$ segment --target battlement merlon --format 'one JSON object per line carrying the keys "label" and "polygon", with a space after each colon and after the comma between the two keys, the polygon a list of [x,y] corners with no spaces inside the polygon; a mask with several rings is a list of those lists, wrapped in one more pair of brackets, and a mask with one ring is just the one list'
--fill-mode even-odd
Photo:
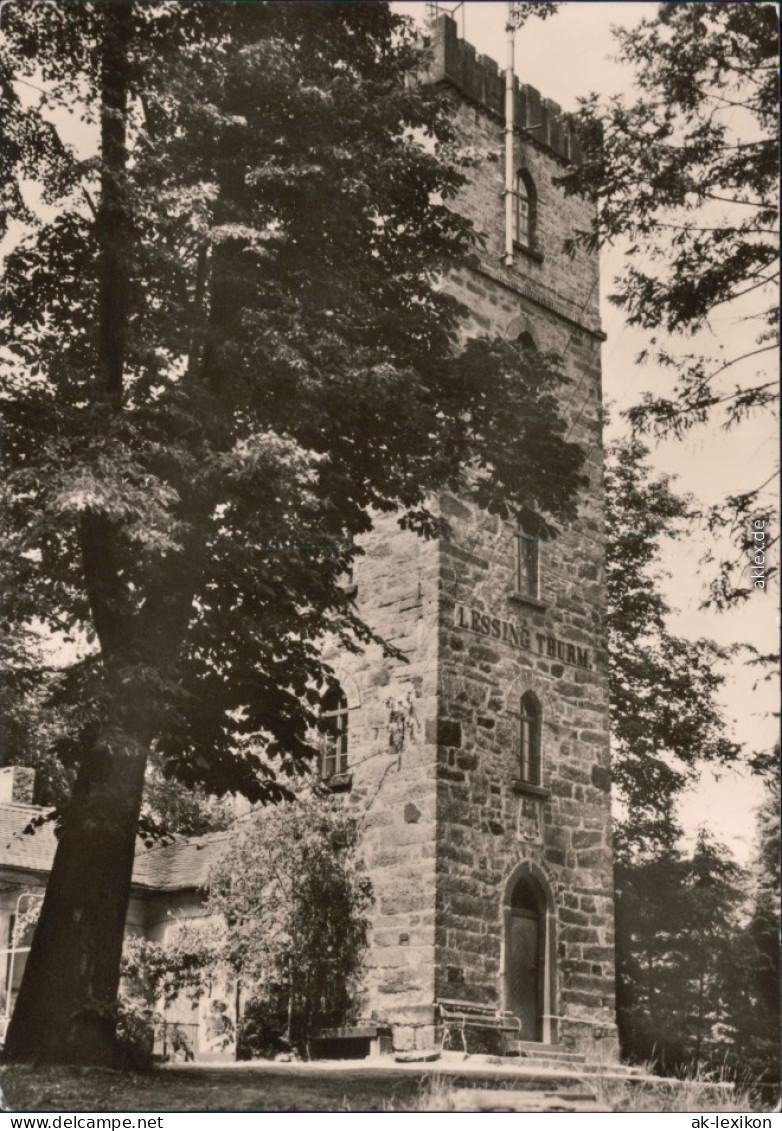
{"label": "battlement merlon", "polygon": [[[500,119],[504,119],[505,74],[497,62],[489,57],[478,54],[473,46],[458,36],[456,21],[446,14],[440,14],[430,25],[432,61],[428,76],[432,82],[449,82],[465,96]],[[532,86],[520,83],[514,75],[514,122],[519,133],[552,152],[566,163],[580,164],[582,156],[573,117],[564,113],[557,103],[545,98]]]}

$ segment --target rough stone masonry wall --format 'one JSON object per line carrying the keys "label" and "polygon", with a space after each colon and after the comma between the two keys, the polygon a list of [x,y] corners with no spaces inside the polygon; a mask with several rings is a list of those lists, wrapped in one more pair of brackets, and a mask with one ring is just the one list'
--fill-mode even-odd
{"label": "rough stone masonry wall", "polygon": [[[543,121],[540,131],[519,131],[516,162],[533,176],[537,192],[537,233],[532,255],[520,248],[513,268],[503,266],[503,142],[497,66],[456,39],[452,20],[441,19],[435,33],[434,77],[449,83],[459,137],[481,156],[458,203],[484,237],[478,269],[451,274],[447,284],[469,311],[464,334],[531,334],[539,349],[561,353],[571,384],[563,391],[563,409],[586,452],[590,482],[576,522],[542,550],[542,605],[523,605],[510,598],[515,550],[512,529],[449,496],[440,503],[453,524],[453,543],[432,545],[400,531],[393,517],[380,517],[356,567],[356,601],[366,622],[404,653],[407,663],[383,657],[378,648],[359,656],[330,655],[350,704],[350,784],[345,800],[362,822],[362,846],[376,896],[365,1011],[393,1024],[396,1048],[432,1044],[435,1000],[446,996],[502,1005],[502,896],[508,877],[522,861],[534,866],[553,894],[557,955],[553,1005],[555,1038],[574,1046],[593,1045],[596,1024],[608,1035],[602,1048],[613,1047],[613,937],[605,642],[603,636],[602,472],[597,264],[583,251],[570,258],[561,247],[565,236],[589,224],[590,206],[566,197],[554,182],[577,149],[557,107],[522,86],[516,111],[525,126]],[[517,702],[526,688],[535,691],[543,707],[543,796],[517,792]],[[520,648],[454,622],[459,607],[529,631],[530,648]]]}
{"label": "rough stone masonry wall", "polygon": [[361,828],[362,855],[372,881],[375,898],[364,1013],[393,1024],[395,1047],[408,1048],[433,1041],[436,803],[438,547],[400,529],[394,516],[379,516],[371,534],[361,541],[365,554],[357,561],[354,573],[357,590],[355,597],[362,616],[380,636],[402,652],[404,659],[386,658],[376,646],[358,656],[328,655],[349,701],[349,787],[345,803],[356,812]]}
{"label": "rough stone masonry wall", "polygon": [[[553,893],[556,958],[552,996],[552,1040],[611,1056],[615,1050],[613,901],[608,716],[604,619],[603,512],[597,262],[584,251],[570,258],[562,248],[565,237],[590,224],[591,206],[582,200],[566,197],[553,181],[564,169],[562,156],[521,131],[516,141],[516,164],[530,171],[538,193],[537,256],[518,248],[513,268],[503,267],[503,124],[492,108],[462,94],[452,99],[460,140],[483,155],[458,203],[485,236],[478,270],[455,274],[449,285],[471,311],[466,333],[531,334],[539,349],[561,353],[571,384],[562,392],[571,435],[588,453],[589,486],[580,500],[579,517],[556,541],[541,546],[541,606],[512,599],[515,552],[512,528],[453,498],[442,501],[454,528],[454,544],[441,546],[441,578],[437,857],[436,994],[502,1005],[502,897],[509,875],[522,861],[531,864]],[[543,709],[542,784],[546,797],[518,791],[518,702],[526,689],[535,692]],[[506,642],[502,621],[527,634],[527,648]],[[497,629],[472,615],[497,618]]]}

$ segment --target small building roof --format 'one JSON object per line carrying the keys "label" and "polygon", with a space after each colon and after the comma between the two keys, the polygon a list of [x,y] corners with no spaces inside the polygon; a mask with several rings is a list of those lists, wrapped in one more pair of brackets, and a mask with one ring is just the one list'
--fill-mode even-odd
{"label": "small building roof", "polygon": [[[154,891],[192,890],[206,887],[210,869],[223,852],[230,833],[219,832],[150,848],[138,839],[132,879],[134,887]],[[47,875],[51,870],[57,845],[54,820],[48,820],[28,832],[36,818],[45,817],[51,810],[38,806],[13,803],[0,803],[0,870],[31,871]]]}
{"label": "small building roof", "polygon": [[47,821],[28,835],[24,831],[37,818],[46,815],[49,810],[38,806],[7,802],[0,804],[0,867],[45,872],[50,872],[56,847],[56,839],[54,833],[54,822]]}
{"label": "small building roof", "polygon": [[210,870],[224,852],[230,833],[220,832],[178,841],[169,845],[141,849],[137,848],[132,879],[134,885],[159,891],[172,891],[204,888],[208,881]]}

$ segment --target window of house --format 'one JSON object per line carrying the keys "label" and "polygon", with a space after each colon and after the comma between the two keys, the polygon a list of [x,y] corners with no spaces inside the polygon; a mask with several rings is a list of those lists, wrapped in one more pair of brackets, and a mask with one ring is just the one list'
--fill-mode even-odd
{"label": "window of house", "polygon": [[521,697],[520,712],[520,732],[519,753],[520,775],[521,781],[536,786],[540,784],[541,715],[540,703],[532,692],[527,692]]}
{"label": "window of house", "polygon": [[[3,964],[3,975],[0,984],[0,1031],[4,1031],[13,1010],[26,965],[35,924],[28,925],[22,937],[16,937],[17,913],[10,913],[2,918],[7,920],[2,924],[5,945],[0,950],[0,960]],[[30,900],[39,898],[24,893],[16,905],[22,912],[26,911]]]}
{"label": "window of house", "polygon": [[321,712],[321,729],[322,737],[320,767],[321,776],[326,779],[348,772],[348,743],[349,739],[348,728],[349,712],[347,698],[339,687],[330,689],[323,697]]}
{"label": "window of house", "polygon": [[540,539],[522,524],[519,525],[516,535],[516,592],[521,596],[535,600],[539,600],[540,580],[540,568],[539,553]]}
{"label": "window of house", "polygon": [[536,244],[537,200],[534,183],[528,171],[522,168],[517,174],[515,182],[513,236],[514,242],[524,248],[534,249]]}

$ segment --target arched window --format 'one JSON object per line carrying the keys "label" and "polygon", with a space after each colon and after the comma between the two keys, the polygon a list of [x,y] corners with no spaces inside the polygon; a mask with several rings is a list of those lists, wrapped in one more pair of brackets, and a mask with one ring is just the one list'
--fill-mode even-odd
{"label": "arched window", "polygon": [[541,708],[536,696],[531,692],[527,692],[521,697],[520,712],[519,758],[521,781],[534,785],[540,785],[541,715]]}
{"label": "arched window", "polygon": [[347,772],[348,764],[348,750],[349,734],[348,729],[349,711],[347,698],[340,687],[335,687],[328,690],[322,700],[320,725],[322,736],[320,767],[321,776],[327,779]]}
{"label": "arched window", "polygon": [[534,182],[527,169],[520,169],[516,177],[514,195],[515,199],[513,233],[514,242],[523,247],[530,249],[534,249],[536,245],[537,197]]}
{"label": "arched window", "polygon": [[519,523],[516,535],[516,592],[521,596],[535,600],[539,600],[540,582],[540,566],[539,555],[540,537],[523,523]]}

